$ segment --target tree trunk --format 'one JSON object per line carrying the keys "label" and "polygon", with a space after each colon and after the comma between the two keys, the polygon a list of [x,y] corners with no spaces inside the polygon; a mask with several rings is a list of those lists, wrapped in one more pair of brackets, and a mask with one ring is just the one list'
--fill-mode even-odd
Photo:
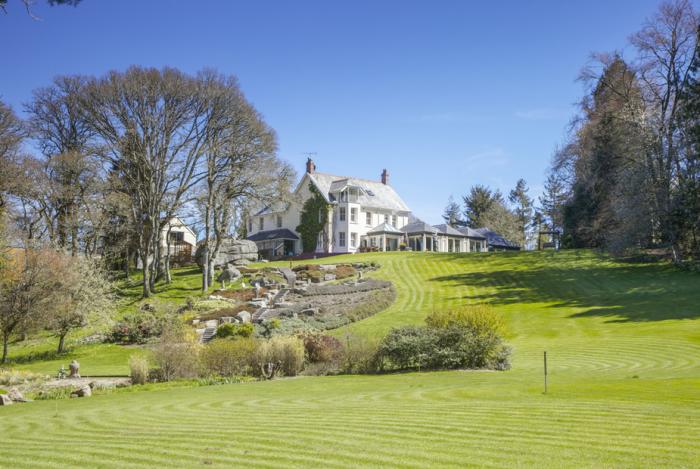
{"label": "tree trunk", "polygon": [[169,226],[166,236],[166,253],[165,257],[164,266],[165,282],[169,285],[171,282],[170,264],[171,254],[171,242],[170,237],[171,231],[171,227]]}
{"label": "tree trunk", "polygon": [[2,358],[0,361],[1,364],[5,364],[7,362],[8,350],[9,335],[5,334],[4,336],[3,334],[3,349]]}
{"label": "tree trunk", "polygon": [[148,298],[151,294],[150,271],[150,266],[148,260],[148,254],[143,254],[142,252],[141,259],[142,263],[143,281],[143,298]]}
{"label": "tree trunk", "polygon": [[125,255],[124,270],[126,278],[128,281],[130,274],[129,266],[130,260],[130,256],[129,247],[127,243],[125,250]]}
{"label": "tree trunk", "polygon": [[208,252],[208,240],[205,239],[203,246],[202,253],[202,291],[206,293],[209,287],[209,266],[210,264]]}
{"label": "tree trunk", "polygon": [[65,340],[67,333],[68,332],[64,332],[59,335],[59,341],[57,351],[60,354],[64,352],[65,348]]}

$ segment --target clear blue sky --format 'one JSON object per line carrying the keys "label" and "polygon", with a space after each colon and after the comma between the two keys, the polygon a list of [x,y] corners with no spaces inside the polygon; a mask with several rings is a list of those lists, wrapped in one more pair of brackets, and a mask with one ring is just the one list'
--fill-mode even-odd
{"label": "clear blue sky", "polygon": [[154,67],[173,66],[191,73],[208,66],[238,77],[244,92],[279,135],[279,155],[303,172],[306,152],[315,152],[318,171],[377,179],[385,166],[390,172],[391,181],[414,212],[426,221],[437,223],[449,196],[461,197],[472,184],[486,184],[507,192],[521,176],[529,182],[532,195],[539,193],[552,150],[562,139],[583,87],[574,80],[592,51],[622,50],[632,56],[626,40],[659,5],[655,0],[535,1],[317,1],[207,1],[85,0],[77,7],[49,7],[39,0],[34,12],[44,20],[29,19],[19,0],[9,0],[8,15],[0,15],[0,42],[3,46],[0,74],[0,96],[19,111],[34,87],[47,85],[55,74],[98,74],[135,64]]}

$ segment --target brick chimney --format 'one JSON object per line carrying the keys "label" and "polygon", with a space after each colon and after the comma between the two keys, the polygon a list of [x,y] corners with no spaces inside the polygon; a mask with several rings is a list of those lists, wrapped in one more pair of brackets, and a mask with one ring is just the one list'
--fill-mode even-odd
{"label": "brick chimney", "polygon": [[385,169],[383,169],[381,176],[381,182],[386,185],[388,184],[389,178],[389,174],[387,170]]}
{"label": "brick chimney", "polygon": [[307,158],[306,167],[306,173],[310,174],[314,173],[316,168],[315,164],[311,158],[309,158],[311,157]]}

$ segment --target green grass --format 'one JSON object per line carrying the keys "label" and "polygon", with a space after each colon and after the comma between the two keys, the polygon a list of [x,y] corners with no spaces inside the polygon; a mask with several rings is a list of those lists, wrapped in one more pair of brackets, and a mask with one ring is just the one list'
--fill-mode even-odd
{"label": "green grass", "polygon": [[[128,357],[136,351],[138,347],[125,347],[109,344],[78,345],[81,338],[94,332],[93,330],[73,331],[67,338],[67,352],[60,355],[55,353],[58,342],[56,337],[49,334],[38,334],[25,341],[10,343],[8,367],[44,374],[55,375],[62,365],[66,366],[73,359],[80,361],[82,373],[90,376],[128,375]],[[142,299],[141,272],[133,273],[129,279],[120,278],[117,282],[117,302],[114,320],[118,319],[125,314],[137,312],[143,304],[148,303],[157,307],[180,306],[189,298],[197,298],[202,296],[201,287],[201,273],[199,268],[190,268],[174,269],[170,285],[160,281],[156,286],[156,294],[149,299]],[[211,291],[217,287],[212,286]]]}
{"label": "green grass", "polygon": [[[399,296],[390,309],[336,332],[380,337],[394,325],[421,323],[428,312],[473,303],[489,303],[506,317],[514,350],[513,370],[506,372],[450,372],[284,379],[279,381],[96,396],[88,400],[42,402],[0,409],[0,467],[62,467],[79,465],[122,467],[165,466],[368,466],[629,467],[695,467],[700,459],[700,277],[662,264],[624,264],[584,251],[567,252],[475,254],[388,253],[336,258],[324,262],[375,260],[384,266],[374,276],[393,280]],[[542,393],[542,352],[547,349],[550,369],[548,395]]]}

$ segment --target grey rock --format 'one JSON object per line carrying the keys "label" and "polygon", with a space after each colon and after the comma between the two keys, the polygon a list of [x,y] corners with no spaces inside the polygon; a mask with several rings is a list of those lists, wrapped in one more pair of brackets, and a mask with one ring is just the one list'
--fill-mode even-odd
{"label": "grey rock", "polygon": [[[227,238],[222,241],[218,254],[213,260],[214,267],[218,267],[233,263],[236,265],[245,265],[243,264],[237,264],[236,261],[244,260],[255,262],[258,258],[258,251],[257,246],[254,241],[235,239],[231,238]],[[201,268],[202,260],[202,249],[200,245],[197,250],[195,257],[198,264]]]}
{"label": "grey rock", "polygon": [[3,406],[12,405],[13,403],[12,399],[6,394],[0,394],[0,406]]}
{"label": "grey rock", "polygon": [[293,288],[296,282],[297,278],[296,273],[291,269],[287,267],[283,267],[279,269],[281,273],[287,282],[287,285],[291,288]]}
{"label": "grey rock", "polygon": [[14,402],[30,402],[30,400],[25,398],[21,392],[17,389],[13,388],[8,392],[7,396]]}
{"label": "grey rock", "polygon": [[91,383],[84,385],[77,389],[72,392],[71,393],[71,397],[91,397],[92,395],[92,388],[94,387],[94,383],[91,382]]}
{"label": "grey rock", "polygon": [[241,275],[240,271],[232,265],[227,265],[217,278],[217,281],[222,282],[231,282],[242,276]]}
{"label": "grey rock", "polygon": [[232,264],[236,266],[246,266],[250,264],[251,262],[250,260],[246,259],[237,259],[233,261],[232,260]]}
{"label": "grey rock", "polygon": [[336,276],[337,275],[328,273],[324,275],[324,281],[329,281],[336,280]]}
{"label": "grey rock", "polygon": [[250,323],[252,320],[252,314],[247,311],[241,311],[235,316],[243,323]]}

